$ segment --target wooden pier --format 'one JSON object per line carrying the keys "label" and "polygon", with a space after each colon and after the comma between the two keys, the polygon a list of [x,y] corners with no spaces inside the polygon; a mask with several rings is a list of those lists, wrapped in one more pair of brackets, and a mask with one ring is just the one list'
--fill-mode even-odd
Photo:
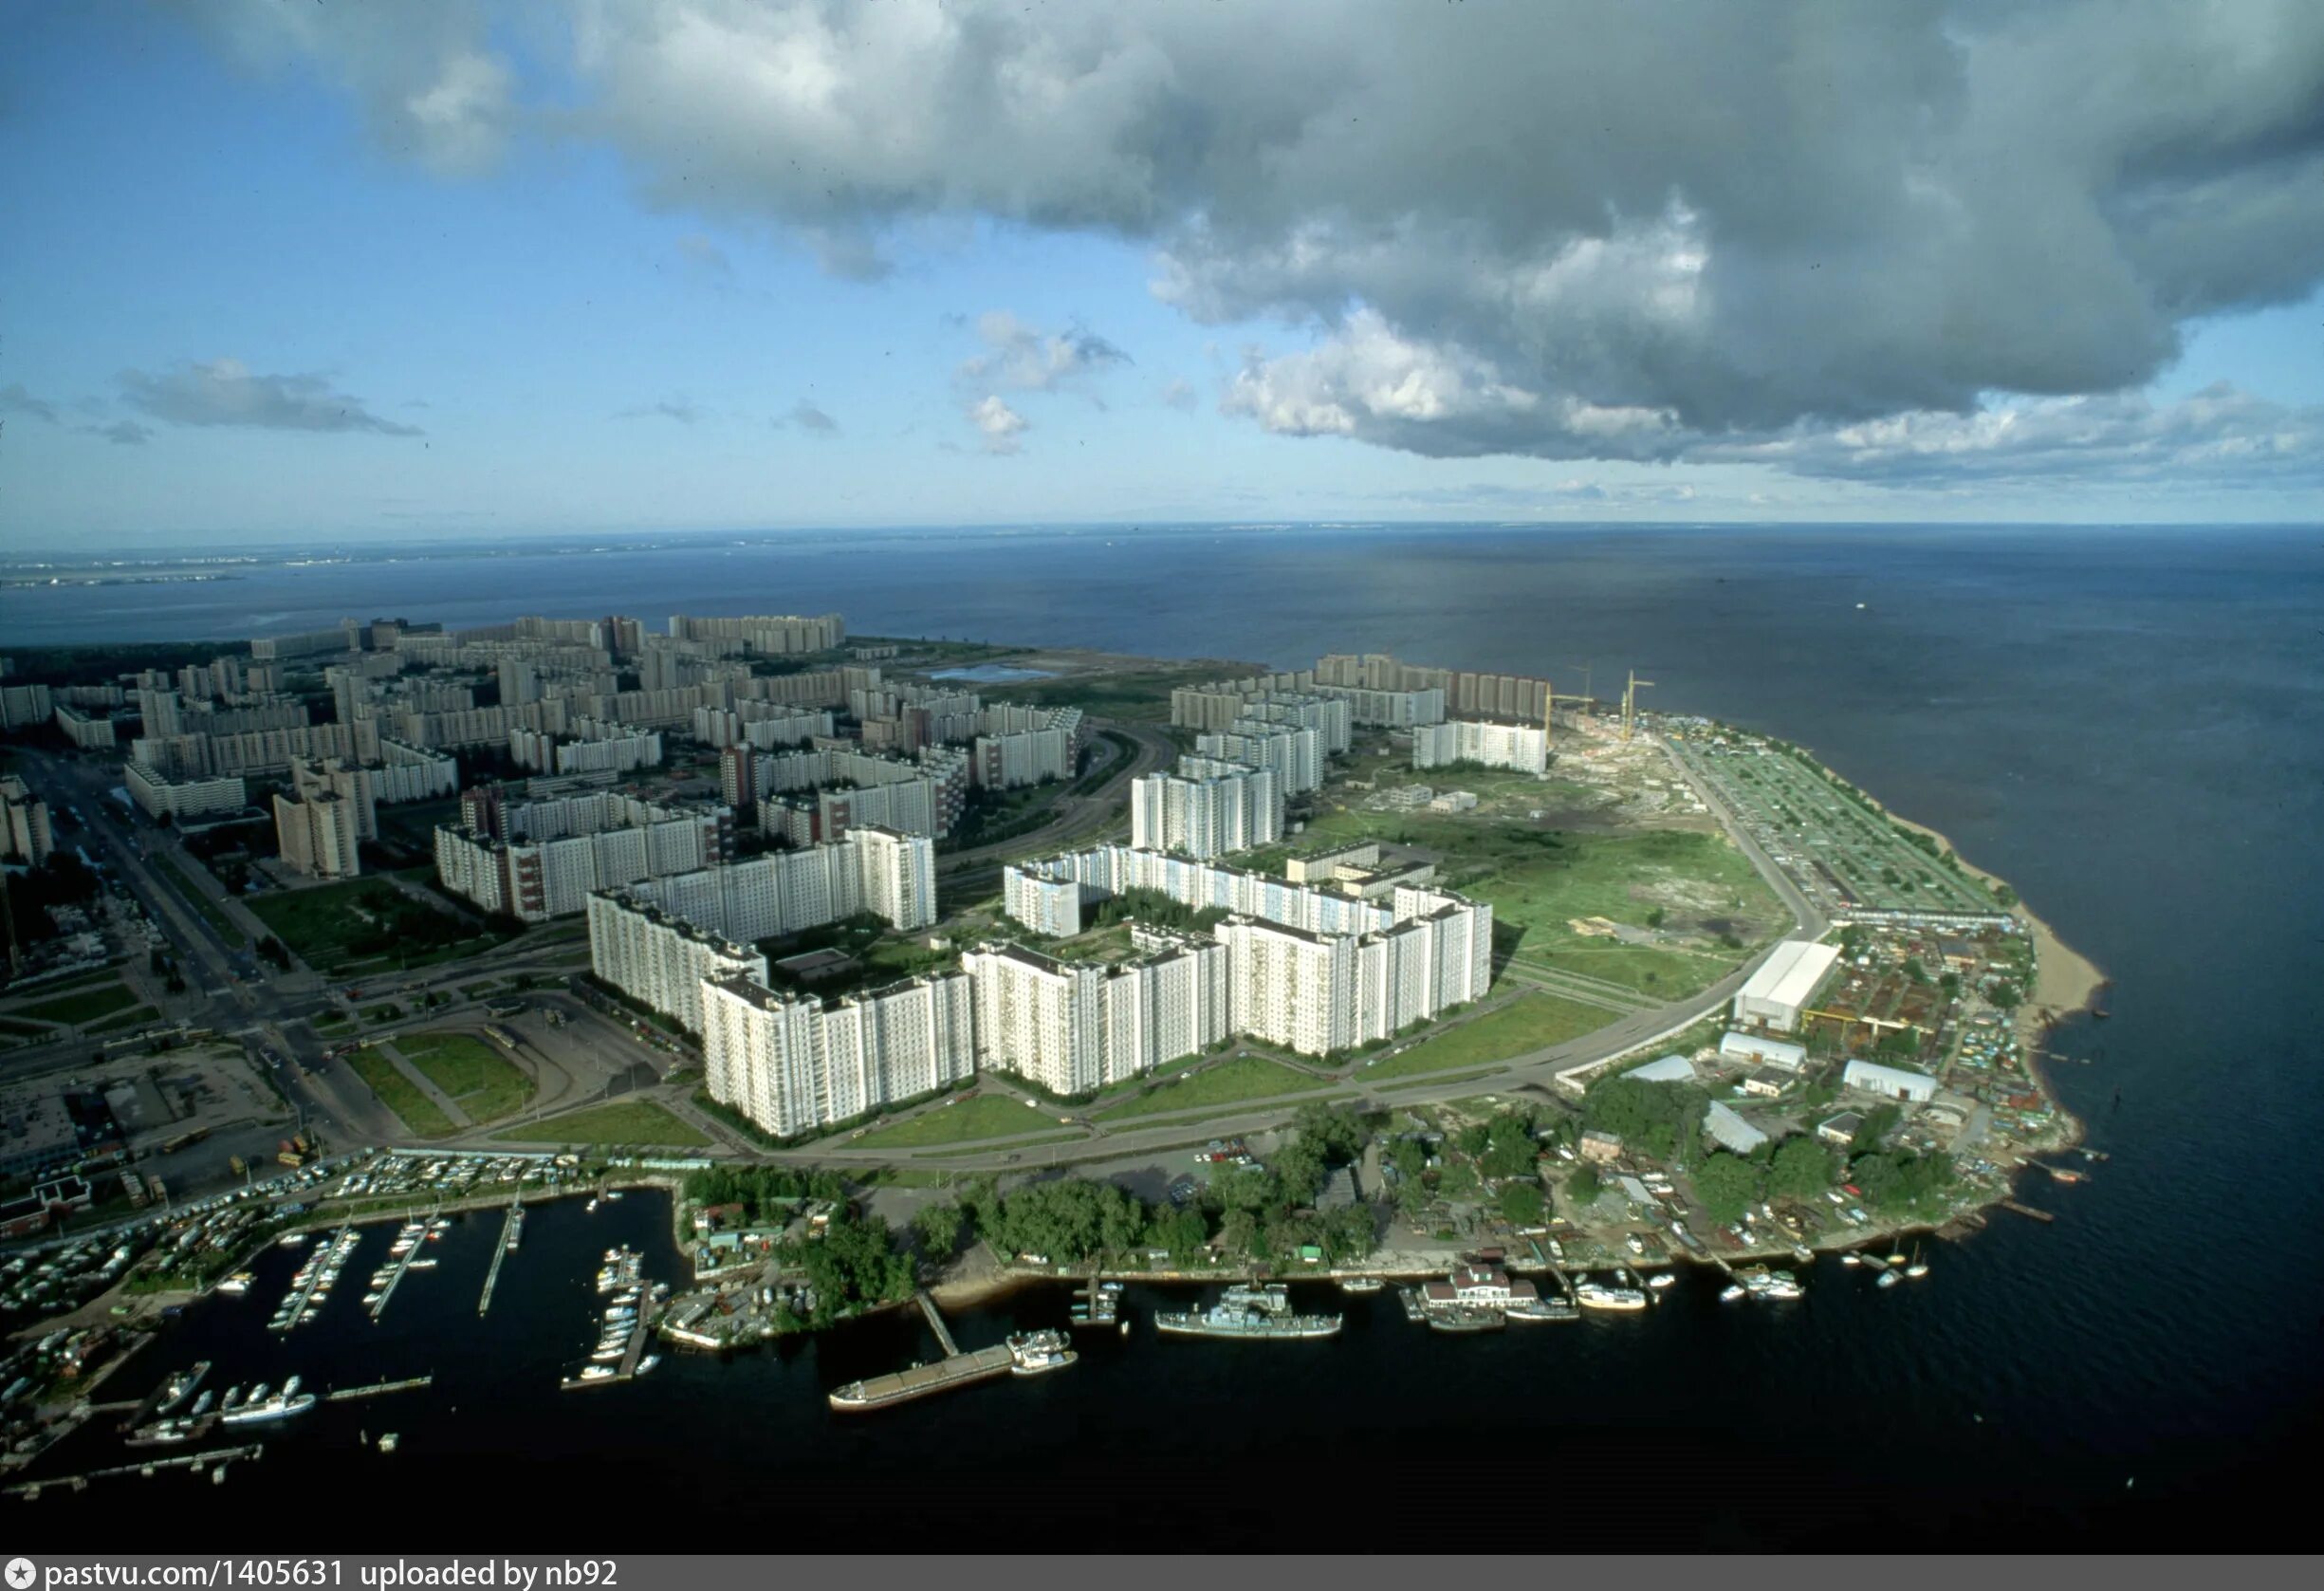
{"label": "wooden pier", "polygon": [[962,1357],[960,1351],[930,1293],[923,1289],[915,1296],[931,1330],[948,1360]]}
{"label": "wooden pier", "polygon": [[[369,1305],[369,1311],[375,1323],[381,1318],[396,1289],[408,1272],[415,1258],[421,1254],[429,1238],[429,1233],[425,1227],[401,1256],[393,1259],[394,1271],[379,1291],[376,1302]],[[398,1242],[402,1235],[399,1230]]]}
{"label": "wooden pier", "polygon": [[516,1231],[522,1210],[521,1194],[512,1202],[485,1281],[478,1307],[480,1319],[489,1310],[503,1263],[512,1249],[512,1234]]}
{"label": "wooden pier", "polygon": [[2001,1208],[2043,1223],[2052,1223],[2056,1217],[2051,1213],[2023,1204],[2014,1199],[2001,1201]]}

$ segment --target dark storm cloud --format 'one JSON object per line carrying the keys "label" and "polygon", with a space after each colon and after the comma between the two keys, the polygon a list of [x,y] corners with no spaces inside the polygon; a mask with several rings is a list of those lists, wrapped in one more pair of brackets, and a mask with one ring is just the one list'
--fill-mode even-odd
{"label": "dark storm cloud", "polygon": [[[2136,388],[2171,361],[2189,319],[2296,300],[2324,276],[2324,9],[2306,0],[2232,0],[2205,7],[2072,0],[1765,5],[1684,0],[1100,7],[738,0],[584,0],[571,35],[580,107],[556,112],[559,128],[620,147],[653,203],[778,223],[840,273],[878,275],[888,231],[934,214],[1126,237],[1153,250],[1161,295],[1204,323],[1276,318],[1306,332],[1310,347],[1246,358],[1226,406],[1280,434],[1338,435],[1422,453],[1671,460],[1755,447],[1791,470],[1955,467],[1981,443],[1840,445],[1842,429]],[[294,30],[377,102],[384,81],[427,100],[436,144],[470,148],[506,119],[474,7],[453,6],[415,44],[310,11]],[[2264,423],[2250,407],[2209,405],[2176,423],[2219,428]],[[2261,433],[2233,434],[2269,459]]]}

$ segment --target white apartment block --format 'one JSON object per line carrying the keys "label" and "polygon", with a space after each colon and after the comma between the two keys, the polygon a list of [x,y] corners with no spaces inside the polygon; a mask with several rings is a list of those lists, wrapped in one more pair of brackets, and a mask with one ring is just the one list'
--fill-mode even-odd
{"label": "white apartment block", "polygon": [[1245,917],[1229,917],[1213,932],[1229,953],[1230,1022],[1237,1033],[1248,1033],[1305,1054],[1322,1056],[1384,1038],[1485,993],[1490,981],[1490,907],[1430,892],[1399,890],[1396,924],[1384,932],[1360,934],[1320,934]]}
{"label": "white apartment block", "polygon": [[932,847],[926,839],[864,828],[851,833],[846,842],[770,854],[719,866],[636,881],[627,887],[628,897],[654,905],[710,933],[741,941],[754,941],[795,933],[869,911],[901,932],[926,928],[935,921]]}
{"label": "white apartment block", "polygon": [[1011,917],[1041,933],[1065,937],[1083,932],[1083,907],[1134,889],[1153,891],[1193,910],[1217,910],[1324,933],[1362,933],[1385,930],[1396,920],[1395,907],[1319,885],[1299,883],[1225,865],[1118,844],[1008,866],[1004,873],[1004,907]]}
{"label": "white apartment block", "polygon": [[672,808],[612,792],[594,792],[510,805],[501,814],[503,839],[469,826],[439,825],[433,841],[439,880],[487,911],[505,912],[528,923],[581,913],[592,892],[702,869],[721,860],[731,848],[731,811],[723,807]]}
{"label": "white apartment block", "polygon": [[1062,962],[1024,946],[987,943],[963,955],[961,964],[975,992],[975,1041],[977,1061],[1023,1077],[1060,1096],[1080,1095],[1146,1075],[1225,1039],[1229,1029],[1227,950],[1217,942],[1178,934],[1139,931],[1134,940],[1144,954],[1116,966]]}
{"label": "white apartment block", "polygon": [[671,1016],[693,1033],[703,1030],[702,989],[706,980],[745,976],[764,983],[766,973],[765,958],[756,951],[664,912],[653,904],[618,889],[593,893],[587,903],[592,969],[599,978],[655,1010]]}
{"label": "white apartment block", "polygon": [[1203,859],[1271,843],[1281,838],[1283,826],[1283,793],[1271,770],[1198,757],[1182,757],[1175,773],[1153,773],[1132,782],[1132,843],[1136,848],[1183,854]]}
{"label": "white apartment block", "polygon": [[846,637],[843,616],[833,613],[817,616],[760,616],[729,618],[670,617],[667,632],[672,638],[704,643],[725,654],[787,655],[838,648]]}
{"label": "white apartment block", "polygon": [[124,786],[134,801],[157,821],[165,816],[178,822],[211,813],[238,811],[248,805],[247,784],[239,775],[174,780],[134,760],[123,765]]}
{"label": "white apartment block", "polygon": [[290,871],[328,879],[354,878],[361,873],[355,802],[327,787],[293,800],[278,794],[272,800],[281,863]]}
{"label": "white apartment block", "polygon": [[1445,714],[1445,691],[1439,686],[1410,690],[1374,690],[1370,688],[1319,684],[1315,693],[1347,701],[1355,724],[1401,730],[1443,721]]}
{"label": "white apartment block", "polygon": [[1238,719],[1227,732],[1197,735],[1196,751],[1204,758],[1268,768],[1276,775],[1279,786],[1287,796],[1314,790],[1321,786],[1325,763],[1319,733],[1314,729],[1250,719]]}
{"label": "white apartment block", "polygon": [[1413,728],[1412,768],[1417,770],[1466,763],[1544,775],[1548,765],[1548,731],[1541,725],[1461,719]]}
{"label": "white apartment block", "polygon": [[705,1079],[712,1096],[777,1137],[793,1137],[965,1081],[974,1073],[973,1005],[969,978],[956,973],[918,978],[830,1003],[781,994],[747,977],[727,977],[702,986]]}
{"label": "white apartment block", "polygon": [[73,707],[60,704],[54,709],[54,721],[78,749],[84,750],[111,750],[117,744],[115,725],[110,716],[102,712],[85,713]]}
{"label": "white apartment block", "polygon": [[23,684],[0,687],[0,728],[14,728],[49,720],[54,712],[54,699],[50,686],[44,684]]}
{"label": "white apartment block", "polygon": [[717,749],[743,744],[760,751],[802,745],[818,738],[830,738],[835,731],[833,715],[827,711],[802,712],[786,704],[744,700],[730,708],[696,707],[692,713],[692,738]]}
{"label": "white apartment block", "polygon": [[0,855],[39,868],[54,851],[54,838],[50,811],[46,802],[32,794],[26,783],[17,776],[0,777]]}

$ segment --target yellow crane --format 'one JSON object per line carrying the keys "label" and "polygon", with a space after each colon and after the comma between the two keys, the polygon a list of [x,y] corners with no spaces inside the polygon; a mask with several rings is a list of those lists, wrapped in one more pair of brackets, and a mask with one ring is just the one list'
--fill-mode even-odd
{"label": "yellow crane", "polygon": [[1630,672],[1622,701],[1623,723],[1622,728],[1622,737],[1625,742],[1632,740],[1634,722],[1634,695],[1637,689],[1644,687],[1652,687],[1655,682],[1638,678],[1633,669]]}

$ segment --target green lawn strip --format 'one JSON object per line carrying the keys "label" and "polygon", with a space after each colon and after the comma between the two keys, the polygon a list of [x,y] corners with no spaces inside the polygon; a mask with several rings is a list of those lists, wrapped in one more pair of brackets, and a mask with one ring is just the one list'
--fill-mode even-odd
{"label": "green lawn strip", "polygon": [[118,963],[69,977],[42,984],[37,990],[16,990],[17,996],[28,997],[36,993],[43,996],[50,996],[78,990],[113,981],[117,975]]}
{"label": "green lawn strip", "polygon": [[1474,1071],[1453,1074],[1448,1076],[1433,1075],[1411,1078],[1385,1084],[1378,1090],[1383,1093],[1392,1093],[1402,1090],[1451,1082],[1466,1082],[1490,1075],[1490,1067]]}
{"label": "green lawn strip", "polygon": [[19,1036],[38,1036],[46,1034],[49,1029],[37,1024],[28,1023],[8,1018],[0,1018],[0,1034]]}
{"label": "green lawn strip", "polygon": [[234,949],[246,948],[249,942],[247,935],[216,901],[199,888],[171,858],[156,851],[150,859],[172,881],[185,900],[209,923],[226,944]]}
{"label": "green lawn strip", "polygon": [[154,1007],[141,1005],[133,1009],[101,1023],[91,1025],[86,1030],[92,1033],[107,1033],[122,1030],[155,1019],[158,1014]]}
{"label": "green lawn strip", "polygon": [[[1631,989],[1654,1001],[1680,999],[1710,986],[1743,962],[1745,952],[1715,956],[1678,950],[1630,946],[1575,935],[1540,936],[1528,934],[1523,949],[1513,960],[1517,966],[1578,974]],[[1537,938],[1562,937],[1563,943],[1537,946]]]}
{"label": "green lawn strip", "polygon": [[625,1101],[596,1106],[526,1125],[505,1129],[490,1136],[493,1141],[693,1148],[711,1147],[712,1140],[659,1104],[647,1101]]}
{"label": "green lawn strip", "polygon": [[1615,1013],[1542,992],[1530,992],[1494,1011],[1427,1039],[1406,1051],[1356,1071],[1356,1081],[1369,1084],[1384,1080],[1501,1060],[1578,1038],[1618,1020]]}
{"label": "green lawn strip", "polygon": [[403,1075],[384,1052],[360,1049],[348,1058],[350,1065],[376,1096],[415,1134],[424,1138],[444,1137],[452,1132],[455,1124],[408,1078]]}
{"label": "green lawn strip", "polygon": [[1096,1119],[1109,1121],[1327,1088],[1332,1084],[1291,1067],[1255,1057],[1238,1057],[1211,1065],[1181,1081],[1171,1082],[1097,1113]]}
{"label": "green lawn strip", "polygon": [[479,1124],[505,1117],[523,1108],[536,1091],[532,1080],[524,1070],[495,1051],[487,1043],[467,1034],[434,1031],[399,1035],[394,1042],[401,1056]]}
{"label": "green lawn strip", "polygon": [[860,1138],[846,1140],[847,1148],[914,1147],[1005,1137],[1034,1131],[1057,1118],[1045,1109],[1032,1109],[1002,1095],[977,1095],[959,1099],[955,1103],[934,1105],[916,1116],[867,1133]]}
{"label": "green lawn strip", "polygon": [[932,1151],[925,1157],[938,1159],[959,1158],[988,1155],[1005,1151],[1012,1153],[1021,1149],[1072,1140],[1098,1143],[1079,1132],[1054,1132],[1028,1138],[984,1146],[951,1150]]}
{"label": "green lawn strip", "polygon": [[138,1003],[138,997],[125,985],[116,982],[108,986],[85,990],[21,1009],[15,1013],[19,1018],[70,1024],[93,1022]]}

